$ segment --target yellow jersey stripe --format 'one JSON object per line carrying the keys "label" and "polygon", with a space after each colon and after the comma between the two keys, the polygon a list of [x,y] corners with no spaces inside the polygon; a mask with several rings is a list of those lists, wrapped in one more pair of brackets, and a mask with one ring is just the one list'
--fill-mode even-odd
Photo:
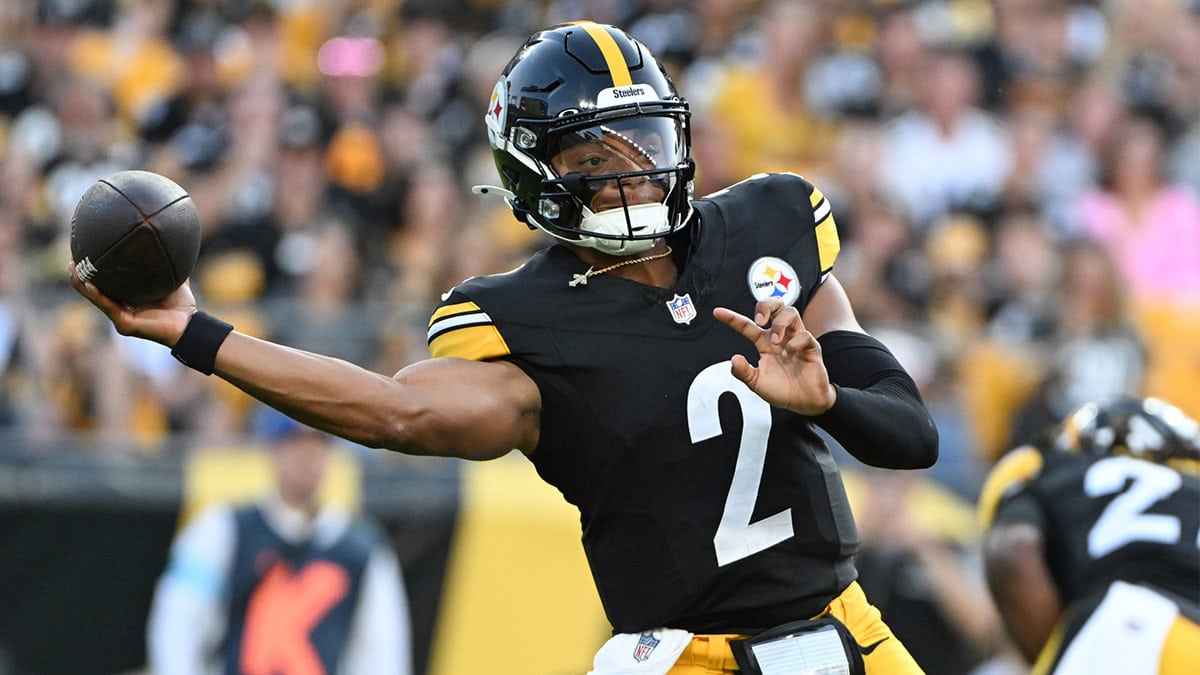
{"label": "yellow jersey stripe", "polygon": [[810,203],[815,211],[825,198],[822,192],[814,186],[811,194],[810,195]]}
{"label": "yellow jersey stripe", "polygon": [[1022,446],[1005,455],[994,467],[981,488],[978,511],[981,530],[985,530],[991,525],[1000,501],[1013,486],[1026,483],[1040,473],[1044,461],[1040,452],[1032,446]]}
{"label": "yellow jersey stripe", "polygon": [[449,357],[480,361],[503,357],[511,353],[505,341],[496,326],[489,324],[463,327],[440,333],[429,342],[431,356],[435,358]]}
{"label": "yellow jersey stripe", "polygon": [[840,252],[840,240],[838,235],[836,223],[832,215],[831,207],[821,191],[814,186],[810,195],[810,203],[813,209],[814,222],[818,248],[819,262],[822,274],[829,272]]}
{"label": "yellow jersey stripe", "polygon": [[429,321],[429,326],[439,320],[449,316],[480,310],[479,306],[473,302],[468,301],[439,307],[432,315]]}
{"label": "yellow jersey stripe", "polygon": [[829,216],[816,227],[816,233],[820,266],[822,273],[828,272],[832,267],[840,251],[840,241],[838,236],[836,224],[833,218]]}
{"label": "yellow jersey stripe", "polygon": [[628,66],[615,40],[606,30],[594,22],[583,21],[577,23],[597,44],[607,64],[613,79],[613,86],[617,87],[628,86],[632,84],[632,80]]}

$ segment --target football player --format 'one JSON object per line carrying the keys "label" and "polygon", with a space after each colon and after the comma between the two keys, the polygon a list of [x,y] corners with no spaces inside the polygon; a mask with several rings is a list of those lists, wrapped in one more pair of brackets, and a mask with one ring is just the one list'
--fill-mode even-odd
{"label": "football player", "polygon": [[1034,667],[1033,672],[1061,675],[1197,673],[1200,654],[1200,429],[1181,410],[1160,400],[1128,398],[1105,404],[1088,403],[1071,414],[1041,447],[1024,446],[1011,451],[995,465],[980,496],[980,513],[985,529],[983,550],[988,583],[1013,641]]}
{"label": "football player", "polygon": [[159,341],[193,369],[216,374],[293,417],[362,444],[408,453],[485,460],[519,450],[581,513],[583,545],[614,636],[596,655],[595,672],[794,672],[799,661],[823,672],[916,673],[921,671],[859,588],[852,559],[859,540],[837,465],[815,428],[820,427],[866,464],[901,469],[929,467],[937,456],[937,432],[912,379],[884,345],[864,332],[832,270],[840,245],[830,205],[818,188],[796,174],[760,175],[701,199],[693,196],[689,109],[662,65],[642,43],[613,26],[578,21],[532,35],[503,70],[484,115],[501,185],[475,189],[504,197],[517,219],[552,236],[556,242],[510,273],[469,279],[447,293],[429,321],[430,359],[406,367],[391,377],[247,336],[197,308],[187,285],[158,306],[137,311],[118,306],[73,275],[75,288],[102,309],[120,332]]}

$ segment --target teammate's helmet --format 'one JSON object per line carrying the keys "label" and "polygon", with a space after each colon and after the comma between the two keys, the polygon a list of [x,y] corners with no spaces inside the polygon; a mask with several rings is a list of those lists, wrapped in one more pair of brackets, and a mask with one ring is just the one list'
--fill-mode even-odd
{"label": "teammate's helmet", "polygon": [[1190,463],[1200,460],[1200,426],[1180,409],[1160,399],[1152,398],[1125,398],[1106,404],[1089,403],[1079,407],[1065,419],[1055,440],[1055,446],[1061,450],[1098,455],[1127,455],[1160,463],[1180,460]]}
{"label": "teammate's helmet", "polygon": [[615,255],[633,255],[649,249],[654,241],[683,227],[691,213],[690,201],[694,168],[690,154],[689,110],[665,69],[644,45],[618,28],[590,22],[562,24],[533,35],[517,52],[498,79],[485,117],[490,143],[508,204],[519,220],[561,239]]}

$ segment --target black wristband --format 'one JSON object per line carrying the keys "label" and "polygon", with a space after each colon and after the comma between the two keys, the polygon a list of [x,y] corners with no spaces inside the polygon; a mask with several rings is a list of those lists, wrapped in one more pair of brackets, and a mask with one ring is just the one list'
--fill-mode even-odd
{"label": "black wristband", "polygon": [[171,355],[185,365],[207,375],[212,375],[217,352],[229,333],[233,330],[233,326],[202,311],[197,311],[191,317],[183,333],[171,351]]}

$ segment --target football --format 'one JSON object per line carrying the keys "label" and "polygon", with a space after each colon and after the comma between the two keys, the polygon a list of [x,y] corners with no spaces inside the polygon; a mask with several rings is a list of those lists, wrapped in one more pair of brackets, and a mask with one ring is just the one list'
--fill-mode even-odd
{"label": "football", "polygon": [[128,306],[143,306],[157,302],[182,285],[192,272],[198,259],[201,240],[200,221],[196,206],[188,193],[177,183],[157,173],[139,170],[126,170],[93,183],[75,206],[71,224],[70,247],[79,279],[93,284],[108,297]]}

